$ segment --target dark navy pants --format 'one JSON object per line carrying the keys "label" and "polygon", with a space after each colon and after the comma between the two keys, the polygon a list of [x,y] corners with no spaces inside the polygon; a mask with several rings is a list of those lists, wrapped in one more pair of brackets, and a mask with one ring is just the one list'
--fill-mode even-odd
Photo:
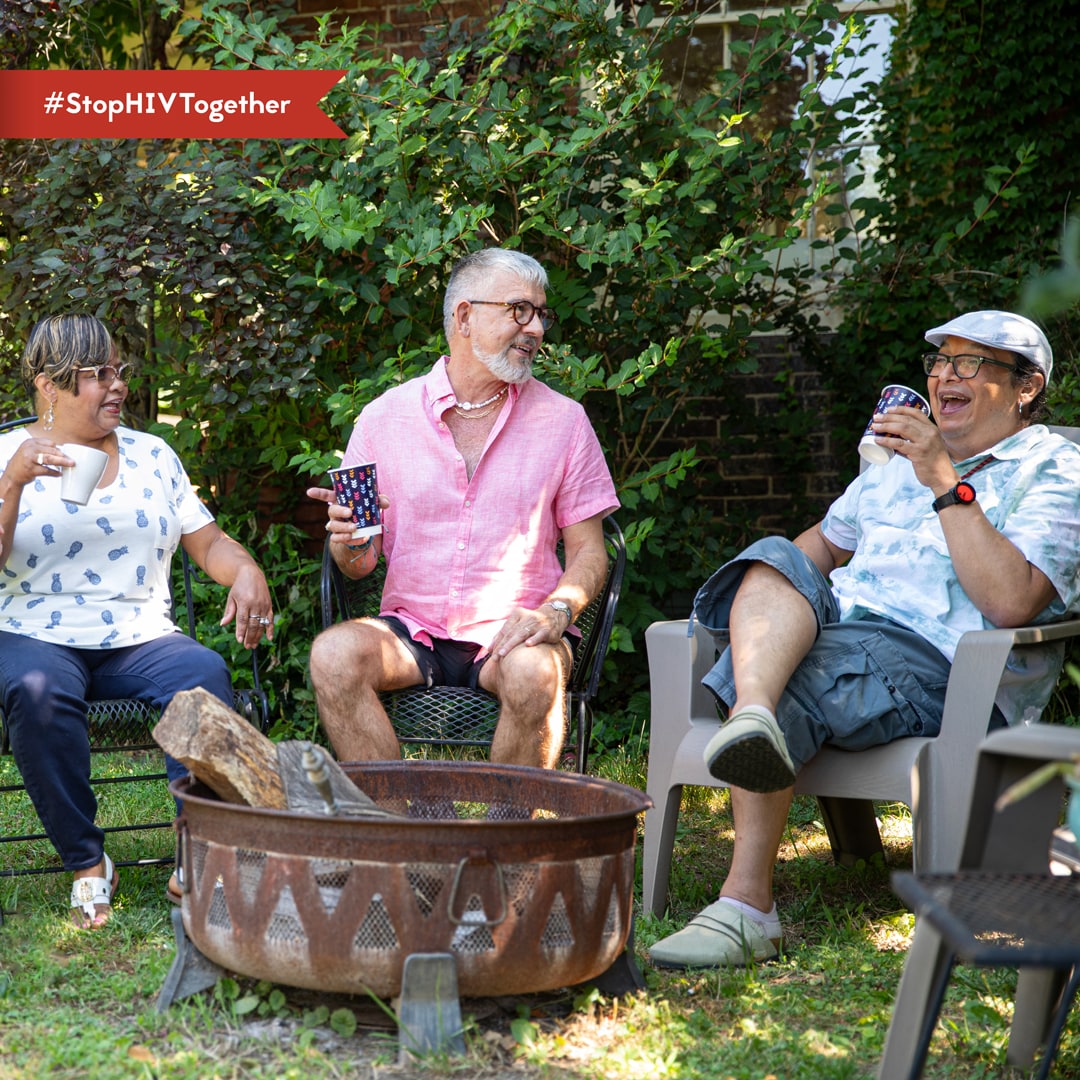
{"label": "dark navy pants", "polygon": [[[86,701],[95,699],[134,698],[163,709],[178,691],[202,687],[232,708],[233,696],[229,672],[223,657],[179,631],[148,642],[123,648],[99,650],[71,648],[8,632],[0,633],[0,694],[13,755],[28,792],[48,836],[68,871],[92,867],[102,859],[104,834],[95,824],[97,802],[90,780],[90,752]],[[167,755],[166,770],[170,781],[186,774],[185,767]]]}

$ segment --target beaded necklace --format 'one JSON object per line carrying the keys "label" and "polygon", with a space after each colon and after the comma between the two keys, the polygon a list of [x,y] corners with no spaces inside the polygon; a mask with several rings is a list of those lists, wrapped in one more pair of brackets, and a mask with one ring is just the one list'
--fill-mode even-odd
{"label": "beaded necklace", "polygon": [[[455,401],[453,407],[459,416],[466,419],[479,419],[490,414],[492,410],[487,407],[491,406],[506,394],[508,386],[504,385],[500,390],[484,401],[477,403]],[[487,410],[481,413],[477,410]]]}

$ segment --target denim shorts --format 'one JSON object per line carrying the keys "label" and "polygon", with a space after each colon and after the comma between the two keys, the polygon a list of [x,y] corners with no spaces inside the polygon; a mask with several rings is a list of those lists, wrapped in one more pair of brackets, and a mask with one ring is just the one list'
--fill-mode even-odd
{"label": "denim shorts", "polygon": [[761,561],[782,573],[809,602],[818,620],[818,639],[791,678],[777,708],[777,721],[784,732],[796,769],[810,760],[824,743],[855,751],[907,736],[936,736],[940,727],[951,663],[942,653],[915,632],[888,618],[870,614],[840,623],[837,602],[827,579],[806,554],[785,538],[769,537],[757,542],[719,569],[699,591],[694,603],[694,617],[715,636],[723,653],[702,683],[719,699],[724,716],[736,697],[729,650],[726,646],[731,603],[749,564]]}

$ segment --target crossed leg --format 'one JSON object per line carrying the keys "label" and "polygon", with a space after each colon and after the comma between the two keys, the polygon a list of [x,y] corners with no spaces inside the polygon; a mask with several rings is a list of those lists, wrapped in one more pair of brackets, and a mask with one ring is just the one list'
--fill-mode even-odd
{"label": "crossed leg", "polygon": [[[730,614],[731,654],[736,693],[729,716],[748,706],[762,706],[775,715],[781,696],[795,670],[812,647],[817,635],[817,621],[810,604],[783,574],[767,564],[755,562],[747,570],[733,601]],[[772,905],[772,882],[774,866],[795,788],[761,794],[734,787],[730,788],[735,834],[732,862],[720,895],[743,901],[762,911],[769,911]]]}
{"label": "crossed leg", "polygon": [[[777,953],[781,929],[772,898],[774,865],[794,793],[793,785],[775,791],[753,792],[732,784],[729,789],[734,823],[734,843],[731,863],[717,902],[710,905],[683,930],[653,946],[652,959],[661,966],[691,967],[746,963],[749,958],[767,958]],[[765,710],[773,716],[789,680],[816,640],[817,619],[809,603],[784,575],[765,563],[755,562],[748,567],[733,601],[729,619],[732,665],[737,696],[728,713],[733,718],[741,709]]]}

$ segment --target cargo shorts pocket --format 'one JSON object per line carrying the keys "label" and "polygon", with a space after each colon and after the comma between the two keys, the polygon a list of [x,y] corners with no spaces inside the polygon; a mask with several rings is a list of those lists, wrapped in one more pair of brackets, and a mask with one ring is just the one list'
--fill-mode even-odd
{"label": "cargo shorts pocket", "polygon": [[[830,627],[798,669],[787,688],[794,701],[821,725],[816,745],[826,742],[843,749],[860,750],[908,736],[935,736],[939,733],[949,670],[949,664],[939,652],[912,632],[903,652],[883,631],[854,623]],[[843,627],[845,641],[832,641],[832,631]]]}

